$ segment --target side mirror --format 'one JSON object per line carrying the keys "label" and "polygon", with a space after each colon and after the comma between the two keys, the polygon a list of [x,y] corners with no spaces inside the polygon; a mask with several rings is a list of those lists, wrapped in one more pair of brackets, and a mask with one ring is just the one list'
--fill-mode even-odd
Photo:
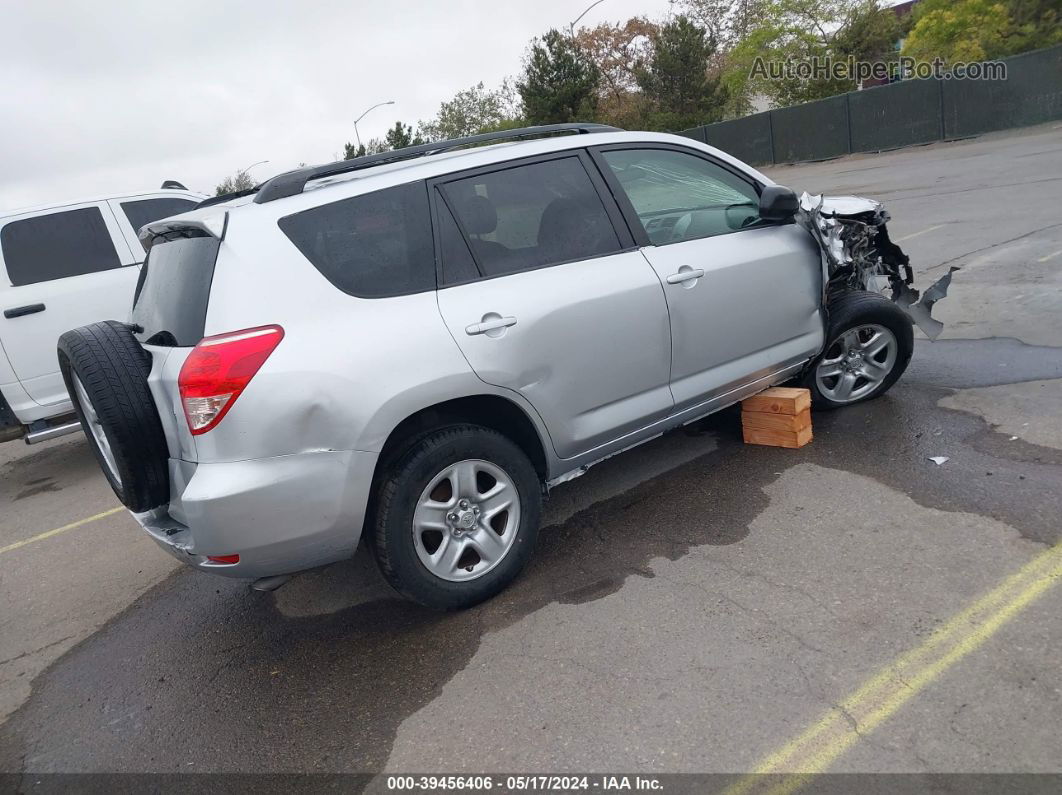
{"label": "side mirror", "polygon": [[794,191],[783,186],[777,185],[769,185],[764,187],[760,196],[759,209],[760,220],[779,223],[790,221],[796,214],[799,207],[798,199]]}

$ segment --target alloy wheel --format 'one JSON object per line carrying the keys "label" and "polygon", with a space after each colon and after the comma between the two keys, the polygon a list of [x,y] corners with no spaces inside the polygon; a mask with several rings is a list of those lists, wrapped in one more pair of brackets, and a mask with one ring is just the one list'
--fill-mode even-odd
{"label": "alloy wheel", "polygon": [[74,372],[73,379],[76,396],[84,415],[88,427],[86,429],[98,446],[108,472],[115,482],[120,486],[122,481],[117,469],[115,458],[109,441],[98,416],[78,375]]}
{"label": "alloy wheel", "polygon": [[520,523],[520,499],[514,480],[501,468],[486,460],[468,459],[450,465],[433,477],[420,495],[413,519],[414,545],[420,562],[434,575],[446,581],[461,582],[478,579],[497,566],[513,547]]}
{"label": "alloy wheel", "polygon": [[829,400],[840,404],[856,402],[872,394],[891,373],[897,361],[899,346],[894,333],[884,326],[876,324],[864,324],[845,331],[831,343],[815,371],[816,384],[820,393]]}

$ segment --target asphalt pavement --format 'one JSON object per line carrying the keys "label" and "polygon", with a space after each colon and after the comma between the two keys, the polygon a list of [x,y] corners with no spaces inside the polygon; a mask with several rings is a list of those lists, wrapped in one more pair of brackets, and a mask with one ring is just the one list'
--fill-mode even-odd
{"label": "asphalt pavement", "polygon": [[399,600],[380,579],[366,555],[297,577],[274,594],[176,567],[117,506],[82,438],[70,437],[35,447],[0,445],[0,771],[28,776],[52,772],[720,772],[1062,773],[1062,555],[1062,255],[1062,124],[970,140],[767,170],[792,189],[880,197],[892,213],[891,234],[911,256],[922,288],[954,265],[962,268],[935,314],[948,325],[940,342],[919,338],[911,369],[887,397],[842,411],[814,415],[814,443],[798,451],[744,446],[737,412],[729,410],[600,465],[553,492],[538,552],[523,577],[497,599],[468,611],[440,615]]}

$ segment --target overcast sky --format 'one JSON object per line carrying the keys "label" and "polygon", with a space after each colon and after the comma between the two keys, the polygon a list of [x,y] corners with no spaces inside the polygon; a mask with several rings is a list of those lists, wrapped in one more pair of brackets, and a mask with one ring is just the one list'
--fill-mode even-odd
{"label": "overcast sky", "polygon": [[[3,35],[0,42],[0,210],[106,193],[155,188],[172,178],[209,195],[226,175],[262,159],[271,161],[250,172],[259,180],[299,164],[333,161],[354,133],[351,121],[373,103],[393,98],[395,105],[374,110],[358,127],[363,141],[381,134],[399,118],[409,124],[433,116],[440,102],[482,79],[489,87],[518,72],[529,39],[553,26],[566,26],[591,0],[468,0],[384,2],[309,0],[299,3],[268,0],[188,0],[167,4],[145,0],[0,0]],[[668,0],[605,0],[583,19],[590,24],[642,14],[659,19],[668,13]]]}

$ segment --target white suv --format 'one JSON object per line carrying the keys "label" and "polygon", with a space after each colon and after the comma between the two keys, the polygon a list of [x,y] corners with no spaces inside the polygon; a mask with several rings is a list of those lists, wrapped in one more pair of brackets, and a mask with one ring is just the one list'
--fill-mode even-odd
{"label": "white suv", "polygon": [[913,351],[911,318],[895,302],[868,289],[884,286],[906,304],[916,297],[906,256],[889,240],[882,206],[866,199],[805,200],[719,150],[673,135],[625,132],[594,125],[557,125],[434,143],[279,175],[253,190],[147,226],[141,236],[150,246],[130,321],[99,323],[63,334],[59,359],[91,444],[113,489],[162,548],[199,570],[275,583],[286,574],[352,556],[363,534],[387,578],[400,592],[435,608],[463,607],[495,594],[517,575],[535,546],[543,494],[596,462],[785,380],[802,379],[820,407],[837,407],[880,396],[901,376]]}
{"label": "white suv", "polygon": [[141,226],[161,218],[190,210],[206,197],[187,190],[177,183],[165,182],[161,190],[132,193],[55,204],[0,214],[0,431],[0,441],[22,438],[31,443],[78,430],[54,352],[59,334],[73,326],[127,315],[145,248],[136,235]]}

